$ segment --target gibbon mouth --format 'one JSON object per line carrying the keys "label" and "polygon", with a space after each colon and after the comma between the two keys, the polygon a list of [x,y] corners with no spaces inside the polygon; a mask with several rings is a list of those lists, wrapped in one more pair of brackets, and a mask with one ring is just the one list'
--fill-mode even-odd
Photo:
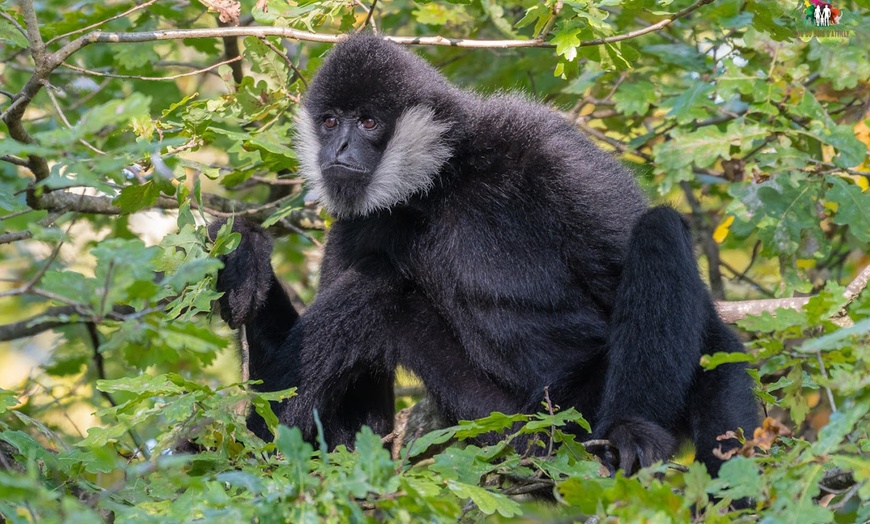
{"label": "gibbon mouth", "polygon": [[340,162],[331,162],[323,167],[323,171],[342,171],[363,174],[367,173],[369,171],[367,169],[361,166],[357,165]]}

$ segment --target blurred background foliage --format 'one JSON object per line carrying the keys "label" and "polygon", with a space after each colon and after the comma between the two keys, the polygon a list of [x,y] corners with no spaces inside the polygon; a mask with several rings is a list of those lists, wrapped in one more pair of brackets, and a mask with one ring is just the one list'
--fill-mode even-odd
{"label": "blurred background foliage", "polygon": [[[814,28],[804,19],[805,4],[794,0],[408,1],[167,0],[86,2],[0,1],[0,431],[0,515],[11,522],[108,521],[479,521],[548,522],[616,517],[626,522],[862,522],[870,519],[870,339],[870,292],[865,291],[870,263],[870,7],[867,0],[836,2],[843,15],[836,27]],[[315,296],[318,263],[329,219],[306,197],[293,151],[293,112],[335,35],[358,30],[377,31],[388,36],[452,38],[413,48],[459,85],[478,92],[517,91],[551,106],[632,168],[652,201],[671,203],[691,218],[702,270],[725,316],[743,331],[759,399],[768,417],[763,428],[744,428],[747,446],[712,480],[687,449],[677,463],[651,468],[632,478],[603,478],[597,463],[561,427],[582,417],[570,411],[519,416],[501,415],[427,435],[391,456],[377,436],[363,430],[354,451],[325,452],[301,441],[298,431],[279,427],[276,444],[264,444],[244,430],[243,409],[250,402],[265,414],[270,396],[251,393],[242,384],[234,334],[211,313],[218,256],[235,246],[237,234],[207,239],[206,221],[239,214],[268,225],[277,237],[274,264],[303,307]],[[560,443],[545,461],[505,442],[482,448],[460,442],[482,432],[512,427],[537,435],[534,444]],[[422,394],[414,378],[404,375],[397,408],[412,405]],[[432,456],[424,448],[451,440],[459,442]],[[729,510],[729,501],[752,497],[746,510]],[[710,367],[727,361],[727,355],[710,355],[701,362]],[[540,502],[540,493],[555,494],[555,502]]]}

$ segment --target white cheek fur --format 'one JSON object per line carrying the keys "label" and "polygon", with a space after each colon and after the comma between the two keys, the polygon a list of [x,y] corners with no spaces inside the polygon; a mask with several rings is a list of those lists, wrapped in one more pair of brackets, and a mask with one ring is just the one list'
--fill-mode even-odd
{"label": "white cheek fur", "polygon": [[318,159],[321,145],[311,117],[303,108],[297,116],[296,150],[302,174],[319,196],[321,202],[331,214],[338,217],[363,216],[378,210],[385,209],[405,201],[415,194],[428,191],[434,183],[434,178],[453,152],[445,136],[450,124],[435,120],[434,111],[427,106],[415,106],[408,109],[398,118],[393,136],[388,143],[381,161],[363,195],[351,203],[339,203],[331,198],[323,183],[323,176]]}

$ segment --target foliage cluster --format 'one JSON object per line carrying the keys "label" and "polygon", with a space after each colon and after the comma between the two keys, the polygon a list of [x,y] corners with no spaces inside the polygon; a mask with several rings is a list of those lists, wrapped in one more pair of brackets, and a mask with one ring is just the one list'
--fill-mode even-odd
{"label": "foliage cluster", "polygon": [[[617,518],[625,522],[849,522],[870,520],[870,292],[865,290],[870,262],[870,160],[870,6],[866,0],[836,3],[844,14],[837,32],[808,36],[800,7],[791,0],[422,1],[148,0],[71,4],[58,0],[0,3],[0,388],[0,515],[10,522],[97,521],[419,521]],[[210,314],[219,255],[236,247],[237,233],[207,239],[205,221],[239,214],[268,225],[277,236],[275,264],[303,303],[313,298],[321,242],[330,222],[307,200],[296,172],[292,114],[335,34],[364,28],[395,36],[452,38],[416,49],[458,84],[484,92],[519,89],[551,105],[631,167],[653,200],[672,202],[692,219],[705,275],[714,295],[746,334],[751,372],[768,418],[764,428],[745,428],[747,445],[713,480],[687,449],[676,464],[654,466],[631,478],[609,477],[565,428],[584,423],[581,414],[542,403],[542,414],[499,414],[413,439],[394,458],[367,428],[360,432],[354,452],[304,444],[297,430],[278,426],[267,401],[293,393],[256,394],[240,381],[231,332]],[[245,431],[243,411],[249,403],[272,422],[278,438],[268,445]],[[462,441],[493,430],[507,432],[504,441],[483,448]],[[701,362],[710,368],[735,357],[715,353]],[[748,498],[749,508],[729,511],[729,501]],[[555,495],[555,503],[540,502],[542,492]],[[224,32],[237,24],[246,37]]]}

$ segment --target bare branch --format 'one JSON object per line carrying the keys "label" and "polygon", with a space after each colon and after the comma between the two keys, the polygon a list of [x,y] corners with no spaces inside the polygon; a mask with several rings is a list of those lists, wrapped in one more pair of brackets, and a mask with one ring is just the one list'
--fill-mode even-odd
{"label": "bare branch", "polygon": [[858,274],[846,288],[844,294],[850,302],[856,298],[868,285],[868,281],[870,281],[870,264]]}
{"label": "bare branch", "polygon": [[[241,62],[231,62],[236,58],[241,58],[241,54],[239,44],[239,38],[234,36],[222,38],[224,49],[224,56],[232,65],[230,66],[234,83],[237,85],[241,84],[244,78],[244,73]],[[227,27],[231,25],[238,25],[239,20],[237,19],[238,15],[234,15],[236,18],[235,23],[228,20],[224,20],[225,17],[223,11],[218,22],[219,27]]]}
{"label": "bare branch", "polygon": [[718,300],[724,300],[725,296],[723,279],[720,267],[720,258],[719,245],[712,236],[716,226],[711,223],[700,202],[696,196],[690,183],[686,181],[681,181],[680,186],[691,209],[691,213],[694,229],[708,263],[708,273],[711,295]]}
{"label": "bare branch", "polygon": [[[27,39],[30,45],[30,51],[36,65],[37,72],[44,68],[45,57],[45,44],[39,31],[39,24],[34,7],[34,0],[21,0],[19,3],[25,22]],[[43,71],[47,74],[51,69]]]}
{"label": "bare branch", "polygon": [[[51,307],[39,314],[21,321],[0,325],[0,342],[9,341],[34,336],[45,331],[64,326],[95,321],[93,314],[88,308],[80,304],[67,305]],[[121,321],[136,313],[131,306],[117,305],[106,317],[114,320]]]}
{"label": "bare branch", "polygon": [[[45,70],[38,65],[36,71],[17,95],[10,106],[0,115],[0,119],[6,124],[11,138],[21,143],[33,144],[34,140],[24,127],[22,123],[22,118],[29,103],[42,87],[50,73],[51,69]],[[28,167],[38,181],[49,177],[50,171],[47,161],[42,157],[35,155],[28,155]]]}
{"label": "bare branch", "polygon": [[250,350],[246,330],[246,326],[243,324],[240,328],[238,334],[239,338],[241,365],[241,379],[244,383],[250,380]]}
{"label": "bare branch", "polygon": [[300,178],[288,179],[284,178],[280,178],[272,179],[256,175],[254,175],[249,178],[249,180],[264,184],[273,185],[282,185],[299,186],[303,185],[304,181]]}
{"label": "bare branch", "polygon": [[379,33],[378,28],[375,21],[373,17],[378,0],[373,0],[371,5],[368,9],[367,15],[365,20],[362,26],[362,29],[371,24],[373,32],[377,35]]}
{"label": "bare branch", "polygon": [[[294,40],[333,43],[346,39],[347,35],[329,35],[279,27],[227,27],[192,29],[180,29],[132,32],[103,32],[98,30],[86,34],[68,43],[54,53],[46,53],[45,44],[42,40],[32,0],[21,0],[21,10],[26,22],[26,32],[35,64],[34,73],[22,90],[18,93],[10,106],[0,117],[8,125],[10,138],[23,143],[33,143],[33,139],[22,125],[21,120],[27,106],[47,81],[49,74],[76,52],[88,45],[96,43],[129,43],[198,38],[222,38],[248,36],[260,37],[277,36]],[[418,37],[386,36],[386,39],[405,45],[430,45],[475,48],[519,48],[524,47],[553,48],[554,44],[546,42],[543,38],[527,40],[497,40],[451,39],[440,36]],[[713,0],[699,0],[695,3],[661,21],[641,29],[620,35],[580,42],[579,46],[600,45],[630,39],[656,31],[691,13]],[[38,180],[45,180],[50,174],[47,162],[39,156],[33,155],[29,157],[28,166]]]}
{"label": "bare branch", "polygon": [[[19,231],[7,233],[0,235],[0,245],[4,244],[32,238],[33,234],[31,230],[25,230],[23,231]],[[37,222],[38,226],[46,227],[50,225],[67,211],[61,210],[59,211],[53,211]]]}
{"label": "bare branch", "polygon": [[24,167],[28,167],[28,162],[23,159],[18,158],[11,155],[0,155],[0,161],[4,161],[18,166]]}
{"label": "bare branch", "polygon": [[[794,297],[790,298],[768,299],[728,302],[717,302],[716,306],[720,316],[726,323],[733,323],[750,315],[758,315],[764,312],[774,313],[779,308],[800,310],[808,303],[811,297]],[[870,265],[867,265],[846,288],[844,295],[848,302],[854,300],[867,286],[870,279]]]}
{"label": "bare branch", "polygon": [[0,325],[0,342],[7,341],[33,336],[40,333],[54,328],[73,323],[83,322],[85,319],[77,320],[73,318],[66,318],[86,314],[79,306],[61,306],[48,309],[40,314],[21,321],[3,325]]}
{"label": "bare branch", "polygon": [[727,323],[733,323],[746,317],[752,315],[758,315],[764,312],[768,312],[772,313],[781,308],[799,310],[803,308],[809,301],[809,297],[794,297],[792,298],[749,300],[744,301],[726,302],[721,301],[716,303],[717,310],[721,318]]}
{"label": "bare branch", "polygon": [[551,32],[555,24],[556,20],[564,5],[562,1],[556,1],[553,5],[551,10],[551,14],[548,20],[538,36],[538,40],[544,40]]}
{"label": "bare branch", "polygon": [[[45,209],[55,211],[75,211],[88,214],[119,215],[124,212],[112,203],[112,198],[105,196],[79,195],[63,190],[59,190],[42,195],[35,203],[37,209]],[[215,195],[204,193],[202,197],[204,211],[215,216],[228,216],[241,213],[249,215],[255,220],[263,221],[271,216],[274,211],[283,202],[283,198],[262,206],[244,203]],[[286,218],[275,225],[278,231],[283,233],[314,229],[325,229],[325,223],[314,210],[308,209],[295,210]],[[178,209],[178,203],[175,198],[160,197],[150,209]],[[197,201],[191,201],[191,207],[198,209]]]}

